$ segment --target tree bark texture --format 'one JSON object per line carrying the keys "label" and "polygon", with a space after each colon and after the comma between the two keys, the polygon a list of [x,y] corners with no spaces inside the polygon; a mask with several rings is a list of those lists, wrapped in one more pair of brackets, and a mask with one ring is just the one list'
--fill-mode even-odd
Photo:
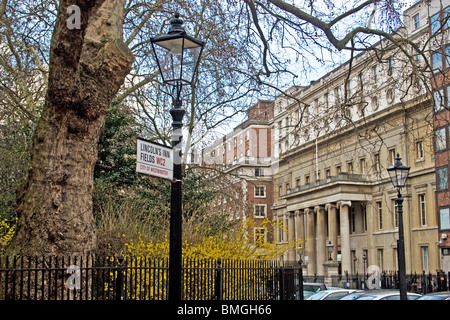
{"label": "tree bark texture", "polygon": [[[31,165],[27,182],[18,192],[18,221],[17,232],[12,244],[12,251],[21,255],[40,254],[48,255],[87,254],[94,252],[96,247],[96,230],[92,210],[93,170],[97,157],[97,143],[104,124],[109,105],[131,69],[133,58],[132,53],[123,42],[123,12],[125,0],[61,0],[51,44],[48,86],[44,110],[36,130],[33,142]],[[68,6],[75,4],[80,8],[80,29],[68,29],[67,20],[73,12],[67,10]]]}

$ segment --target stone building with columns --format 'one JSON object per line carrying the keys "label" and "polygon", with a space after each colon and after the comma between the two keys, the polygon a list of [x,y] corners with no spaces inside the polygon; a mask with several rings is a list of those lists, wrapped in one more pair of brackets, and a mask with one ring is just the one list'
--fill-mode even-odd
{"label": "stone building with columns", "polygon": [[[404,216],[407,272],[433,271],[440,268],[437,248],[438,232],[435,205],[435,185],[432,128],[427,120],[431,110],[431,101],[425,95],[407,102],[390,105],[369,116],[317,137],[295,147],[281,148],[278,171],[274,176],[274,200],[273,213],[281,227],[275,231],[275,239],[281,243],[302,239],[306,240],[304,258],[306,262],[308,275],[325,275],[325,265],[329,258],[325,247],[329,241],[334,247],[331,257],[333,261],[338,262],[340,273],[362,273],[368,265],[377,265],[383,270],[397,270],[397,255],[398,224],[395,205],[396,191],[392,186],[386,170],[393,162],[396,154],[400,154],[403,163],[412,167],[404,195]],[[285,260],[297,260],[295,249],[285,253]]]}
{"label": "stone building with columns", "polygon": [[[278,171],[274,176],[274,197],[273,214],[280,226],[275,232],[275,238],[280,244],[300,239],[306,240],[303,257],[306,275],[329,275],[329,266],[336,266],[340,274],[364,273],[367,266],[376,265],[382,270],[397,270],[398,218],[396,212],[396,194],[386,169],[393,164],[397,153],[402,159],[402,163],[412,168],[403,194],[404,224],[407,273],[435,271],[442,268],[438,247],[438,220],[436,212],[433,125],[433,97],[415,77],[410,61],[399,49],[387,43],[379,43],[384,49],[382,56],[375,56],[368,52],[357,55],[352,60],[307,86],[291,88],[275,99],[274,125]],[[405,27],[397,31],[420,45],[428,39],[429,18],[425,1],[405,11],[404,21]],[[291,261],[299,260],[295,250],[288,250],[282,259]],[[328,242],[334,246],[330,262],[326,247]],[[415,62],[420,66],[425,63],[419,59]]]}

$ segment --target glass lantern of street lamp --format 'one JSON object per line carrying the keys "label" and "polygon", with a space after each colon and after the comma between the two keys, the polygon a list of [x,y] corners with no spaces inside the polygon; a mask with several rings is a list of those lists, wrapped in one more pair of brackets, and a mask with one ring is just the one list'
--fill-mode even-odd
{"label": "glass lantern of street lamp", "polygon": [[297,252],[298,253],[300,260],[302,257],[304,249],[302,245],[300,245],[299,247],[298,245]]}
{"label": "glass lantern of street lamp", "polygon": [[334,249],[334,245],[333,245],[330,240],[326,245],[327,253],[328,251],[329,256],[328,260],[330,261],[332,260],[331,255]]}
{"label": "glass lantern of street lamp", "polygon": [[151,44],[164,83],[172,85],[181,90],[181,86],[186,85],[192,85],[194,80],[194,76],[198,67],[202,50],[203,52],[204,42],[187,35],[183,25],[183,20],[180,18],[179,13],[175,13],[175,17],[170,21],[171,25],[168,34],[162,34],[156,37],[151,38]]}
{"label": "glass lantern of street lamp", "polygon": [[410,167],[406,166],[403,165],[400,160],[401,160],[398,153],[394,163],[395,164],[387,169],[391,180],[393,184],[396,189],[400,190],[405,186],[406,182],[410,169]]}

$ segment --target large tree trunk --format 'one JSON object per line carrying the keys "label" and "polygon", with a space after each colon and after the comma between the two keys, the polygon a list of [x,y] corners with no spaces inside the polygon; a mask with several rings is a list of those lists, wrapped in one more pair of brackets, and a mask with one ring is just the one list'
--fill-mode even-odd
{"label": "large tree trunk", "polygon": [[[109,105],[131,69],[133,58],[131,52],[122,40],[123,36],[122,31],[124,0],[61,0],[51,44],[50,63],[48,87],[44,110],[35,134],[32,151],[32,160],[27,183],[18,192],[18,221],[17,232],[11,248],[13,252],[25,255],[34,254],[59,255],[92,253],[96,247],[96,231],[92,211],[93,171],[97,156],[97,143],[104,124]],[[74,3],[80,9],[81,29],[68,29],[67,19],[74,13],[66,8]]]}

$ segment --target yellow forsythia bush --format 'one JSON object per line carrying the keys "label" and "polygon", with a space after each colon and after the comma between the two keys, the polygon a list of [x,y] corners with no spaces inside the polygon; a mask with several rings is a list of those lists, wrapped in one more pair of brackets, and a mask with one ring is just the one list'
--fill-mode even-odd
{"label": "yellow forsythia bush", "polygon": [[[189,298],[202,299],[210,299],[213,292],[213,274],[204,270],[214,270],[218,257],[222,262],[222,267],[232,266],[234,262],[239,260],[245,265],[257,260],[270,260],[277,259],[289,249],[288,243],[283,245],[266,242],[255,244],[251,241],[246,230],[251,230],[255,222],[247,219],[243,227],[237,228],[233,231],[198,238],[194,243],[185,241],[183,245],[184,275],[185,294],[189,294]],[[164,299],[166,295],[168,272],[169,241],[167,237],[163,240],[158,242],[144,241],[142,235],[136,240],[129,240],[123,253],[128,269],[128,278],[138,277],[140,281],[131,281],[127,288],[127,294],[133,299]],[[245,278],[246,285],[255,287],[262,286],[261,277],[256,273],[252,273],[251,268],[243,268],[240,272],[235,274],[235,281],[239,281],[238,277]],[[267,220],[257,225],[261,226],[272,227],[272,222]],[[295,247],[302,245],[301,241],[289,245]],[[242,290],[241,287],[232,290]],[[196,290],[194,286],[201,287]],[[146,274],[141,274],[144,269]],[[237,291],[234,296],[239,296]]]}
{"label": "yellow forsythia bush", "polygon": [[11,221],[6,219],[0,220],[0,252],[6,247],[11,240],[15,233],[16,225],[17,218],[13,221]]}

